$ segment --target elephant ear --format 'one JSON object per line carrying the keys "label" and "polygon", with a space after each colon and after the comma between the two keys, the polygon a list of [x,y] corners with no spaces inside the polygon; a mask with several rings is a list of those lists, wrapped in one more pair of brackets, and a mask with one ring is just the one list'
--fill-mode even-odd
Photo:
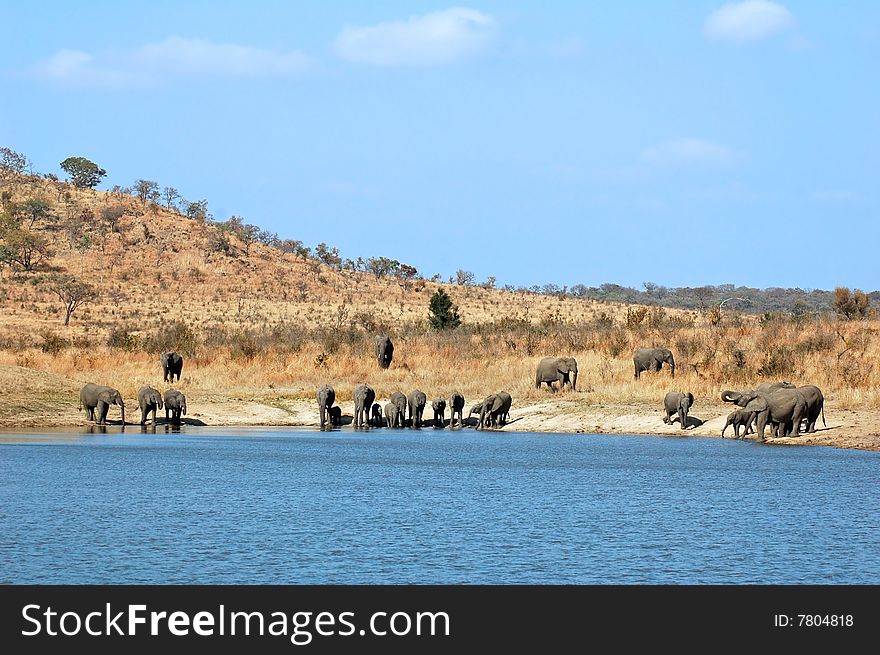
{"label": "elephant ear", "polygon": [[751,398],[748,403],[744,405],[745,409],[750,412],[761,412],[765,411],[768,407],[767,401],[765,397],[757,395]]}
{"label": "elephant ear", "polygon": [[687,396],[689,400],[689,404],[692,405],[694,404],[694,398],[693,394],[689,392],[687,395]]}

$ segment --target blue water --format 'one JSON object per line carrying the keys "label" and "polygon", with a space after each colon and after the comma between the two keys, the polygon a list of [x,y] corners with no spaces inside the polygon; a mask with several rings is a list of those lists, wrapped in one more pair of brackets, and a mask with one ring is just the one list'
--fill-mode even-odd
{"label": "blue water", "polygon": [[390,430],[318,432],[293,429],[225,429],[184,427],[183,432],[168,434],[158,433],[60,434],[0,435],[0,578],[2,582],[33,583],[880,583],[880,454],[815,447],[772,447],[731,440],[671,437]]}

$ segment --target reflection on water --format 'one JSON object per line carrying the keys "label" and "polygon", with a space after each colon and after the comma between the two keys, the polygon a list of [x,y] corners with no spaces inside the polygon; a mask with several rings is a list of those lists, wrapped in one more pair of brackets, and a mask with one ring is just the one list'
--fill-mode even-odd
{"label": "reflection on water", "polygon": [[467,583],[880,583],[879,519],[880,456],[876,453],[805,447],[772,447],[719,439],[475,432],[471,430],[307,430],[268,428],[204,428],[160,424],[156,426],[96,426],[39,433],[20,431],[0,436],[0,582],[289,583]]}

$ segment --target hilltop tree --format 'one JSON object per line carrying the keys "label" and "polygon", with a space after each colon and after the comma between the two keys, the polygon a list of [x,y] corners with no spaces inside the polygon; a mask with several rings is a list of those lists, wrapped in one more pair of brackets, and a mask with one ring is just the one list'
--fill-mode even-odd
{"label": "hilltop tree", "polygon": [[28,166],[28,161],[25,156],[7,147],[2,147],[0,150],[0,172],[5,177],[7,173],[19,174],[23,174]]}
{"label": "hilltop tree", "polygon": [[58,276],[52,283],[52,290],[59,298],[63,302],[65,313],[64,326],[68,326],[72,314],[82,305],[92,301],[97,297],[97,293],[94,287],[71,276]]}
{"label": "hilltop tree", "polygon": [[399,261],[384,257],[371,257],[366,260],[365,265],[365,270],[375,276],[378,281],[382,277],[396,273],[401,265]]}
{"label": "hilltop tree", "polygon": [[462,286],[468,286],[473,284],[475,279],[474,273],[459,269],[461,270],[456,271],[456,276],[455,280],[457,285]]}
{"label": "hilltop tree", "polygon": [[334,269],[339,269],[342,263],[342,259],[339,255],[338,249],[329,247],[324,243],[319,243],[315,248],[315,256],[324,264]]}
{"label": "hilltop tree", "polygon": [[61,169],[65,171],[69,176],[74,185],[81,188],[94,188],[107,174],[106,170],[99,167],[93,162],[83,157],[69,157],[60,164]]}
{"label": "hilltop tree", "polygon": [[176,210],[178,201],[183,200],[177,189],[173,187],[165,187],[162,192],[162,199],[165,207],[169,209]]}
{"label": "hilltop tree", "polygon": [[408,291],[412,286],[413,280],[418,277],[418,272],[415,267],[405,264],[401,264],[398,269],[396,275],[399,284],[404,292]]}
{"label": "hilltop tree", "polygon": [[148,201],[153,202],[157,202],[160,197],[159,186],[157,182],[143,179],[140,179],[135,182],[134,189],[135,194],[141,201],[145,205]]}
{"label": "hilltop tree", "polygon": [[207,200],[199,200],[201,201],[187,202],[185,208],[185,215],[189,218],[201,222],[206,222],[208,218],[208,204]]}
{"label": "hilltop tree", "polygon": [[447,293],[440,287],[432,296],[429,302],[429,321],[432,327],[437,330],[453,329],[459,326],[462,322],[456,307]]}

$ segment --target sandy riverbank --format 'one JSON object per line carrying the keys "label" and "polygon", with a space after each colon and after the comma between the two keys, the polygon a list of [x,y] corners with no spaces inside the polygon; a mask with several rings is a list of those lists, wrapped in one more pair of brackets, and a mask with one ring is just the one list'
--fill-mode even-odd
{"label": "sandy riverbank", "polygon": [[[591,402],[589,393],[568,393],[537,402],[517,403],[515,398],[506,430],[563,433],[604,433],[683,436],[693,435],[718,437],[732,406],[721,403],[697,403],[690,417],[696,425],[682,431],[677,423],[668,426],[662,422],[663,413],[660,407],[642,403],[614,404]],[[49,373],[14,367],[0,367],[0,387],[9,391],[0,407],[0,428],[89,426],[78,408],[78,384]],[[189,423],[222,426],[246,425],[261,426],[317,426],[317,411],[314,400],[287,397],[279,390],[266,395],[254,396],[188,393]],[[820,424],[817,432],[794,438],[767,439],[771,443],[827,446],[880,451],[880,411],[837,409],[830,401],[825,408],[827,427]],[[131,398],[127,404],[127,423],[138,423],[140,416],[136,403]],[[344,422],[349,422],[353,408],[350,403],[342,402]],[[118,408],[112,407],[109,416],[111,422],[118,420]],[[26,376],[27,386],[22,386],[19,381]],[[468,398],[468,407],[474,402]]]}

